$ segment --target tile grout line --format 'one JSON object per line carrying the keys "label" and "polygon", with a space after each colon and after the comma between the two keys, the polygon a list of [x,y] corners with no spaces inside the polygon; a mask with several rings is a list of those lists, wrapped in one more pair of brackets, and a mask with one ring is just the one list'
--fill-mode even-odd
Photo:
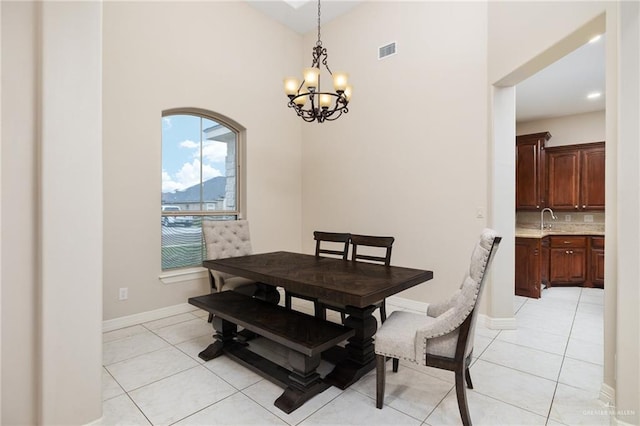
{"label": "tile grout line", "polygon": [[568,349],[569,343],[575,322],[575,320],[582,295],[582,288],[581,288],[576,305],[570,330],[569,335],[567,338],[567,344],[564,351],[563,356],[555,386],[549,409],[547,416],[546,424],[548,424],[550,420],[554,420],[550,418],[552,411],[553,405],[555,400],[560,378],[565,361],[566,355]]}

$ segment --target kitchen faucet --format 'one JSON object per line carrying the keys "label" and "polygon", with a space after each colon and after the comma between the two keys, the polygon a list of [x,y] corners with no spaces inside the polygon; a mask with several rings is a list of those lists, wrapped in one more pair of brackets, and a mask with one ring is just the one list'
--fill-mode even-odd
{"label": "kitchen faucet", "polygon": [[[540,222],[541,222],[540,228],[542,232],[544,229],[544,213],[545,211],[549,211],[553,220],[556,220],[557,218],[554,214],[551,208],[543,208],[541,212],[541,218]],[[549,229],[551,226],[552,225],[549,225]]]}

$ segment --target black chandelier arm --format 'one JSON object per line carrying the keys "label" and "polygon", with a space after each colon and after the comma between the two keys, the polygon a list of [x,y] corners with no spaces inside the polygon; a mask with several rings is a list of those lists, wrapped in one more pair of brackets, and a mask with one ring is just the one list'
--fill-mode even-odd
{"label": "black chandelier arm", "polygon": [[[288,107],[292,108],[296,111],[297,115],[307,122],[311,122],[316,121],[320,123],[327,121],[331,121],[335,120],[345,113],[348,113],[348,101],[342,92],[338,93],[318,92],[314,92],[295,95],[289,95],[289,100]],[[326,106],[324,107],[316,106],[316,101],[320,100],[316,97],[321,95],[328,95],[335,98],[332,108]],[[310,107],[306,109],[296,103],[294,100],[304,96],[309,98]]]}

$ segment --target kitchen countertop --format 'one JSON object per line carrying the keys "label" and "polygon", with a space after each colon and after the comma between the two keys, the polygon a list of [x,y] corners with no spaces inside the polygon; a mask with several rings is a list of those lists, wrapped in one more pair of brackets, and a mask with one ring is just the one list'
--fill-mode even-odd
{"label": "kitchen countertop", "polygon": [[604,236],[605,234],[604,230],[598,227],[587,229],[583,228],[569,229],[549,229],[541,230],[537,228],[516,227],[515,234],[516,237],[527,238],[542,238],[547,236],[560,235],[560,236],[567,235],[581,235]]}

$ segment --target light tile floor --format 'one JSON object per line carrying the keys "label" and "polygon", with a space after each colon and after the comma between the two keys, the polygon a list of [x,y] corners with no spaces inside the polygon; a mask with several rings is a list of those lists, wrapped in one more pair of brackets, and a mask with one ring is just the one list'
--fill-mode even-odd
{"label": "light tile floor", "polygon": [[[438,425],[460,424],[453,373],[402,362],[398,373],[388,372],[385,405],[382,410],[375,409],[375,371],[370,373],[345,391],[331,387],[288,416],[273,405],[282,389],[223,356],[204,363],[196,355],[212,341],[212,329],[204,311],[195,311],[104,333],[103,416],[100,425],[164,425]],[[603,373],[603,291],[598,289],[552,288],[543,291],[542,299],[514,298],[514,308],[518,325],[518,330],[490,330],[479,323],[476,330],[474,359],[471,370],[474,389],[467,392],[472,420],[476,425],[609,425],[608,408],[598,400]],[[283,350],[263,341],[260,351],[271,358],[286,362]],[[312,308],[307,302],[294,300],[294,307],[308,311]],[[321,374],[326,374],[331,365],[322,363]],[[330,319],[340,321],[337,313],[330,313]],[[388,311],[400,308],[388,303]]]}

